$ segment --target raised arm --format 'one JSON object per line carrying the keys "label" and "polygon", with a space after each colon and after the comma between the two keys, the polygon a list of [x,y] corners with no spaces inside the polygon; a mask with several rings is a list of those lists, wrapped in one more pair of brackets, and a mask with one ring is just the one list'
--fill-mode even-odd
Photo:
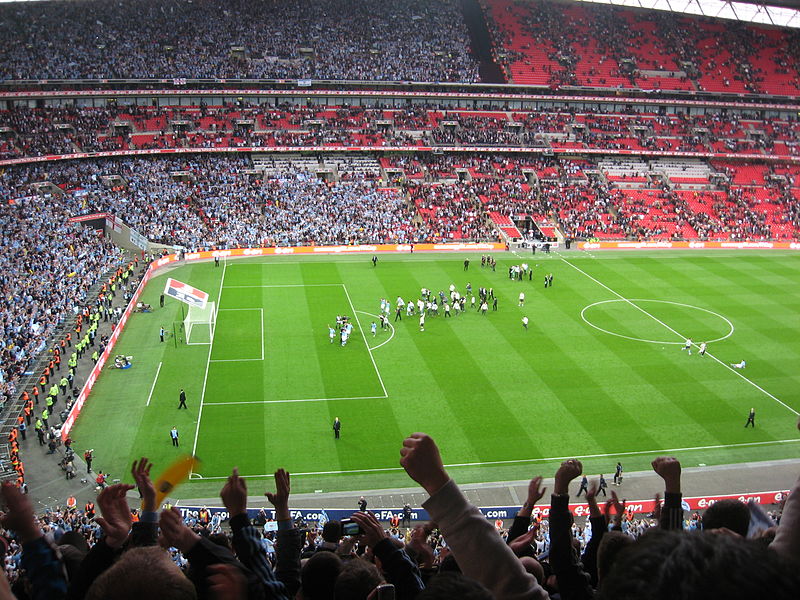
{"label": "raised arm", "polygon": [[576,459],[571,459],[563,462],[556,473],[553,493],[551,498],[550,523],[550,562],[556,576],[561,597],[565,600],[593,598],[593,591],[589,583],[589,576],[584,572],[577,553],[573,548],[571,527],[573,523],[573,518],[569,508],[569,493],[568,489],[570,482],[582,474],[582,463]]}
{"label": "raised arm", "polygon": [[198,592],[198,597],[208,597],[210,587],[213,582],[207,578],[215,572],[209,568],[213,565],[228,565],[239,570],[247,580],[248,598],[260,599],[264,597],[264,587],[256,575],[235,558],[229,549],[200,536],[185,525],[178,509],[174,508],[161,511],[159,523],[165,545],[179,549],[191,566],[189,576]]}
{"label": "raised arm", "polygon": [[404,550],[394,545],[384,529],[373,514],[368,512],[357,512],[352,515],[352,520],[357,522],[363,532],[363,537],[368,546],[372,548],[374,554],[380,561],[387,576],[388,582],[395,586],[398,600],[413,600],[425,587],[418,568]]}
{"label": "raised arm", "polygon": [[518,559],[500,537],[492,524],[464,496],[445,471],[438,448],[431,437],[423,433],[414,433],[403,441],[400,463],[409,475],[426,490],[430,497],[423,505],[438,525],[463,574],[483,584],[498,598],[509,600],[524,599],[545,599],[549,596],[532,575],[526,573]]}
{"label": "raised arm", "polygon": [[156,493],[155,488],[150,478],[150,472],[152,465],[146,457],[133,462],[131,473],[141,496],[141,512],[139,521],[133,524],[131,534],[131,546],[148,546],[157,544],[158,532],[158,516],[156,502]]}
{"label": "raised arm", "polygon": [[132,523],[132,517],[126,495],[134,486],[123,484],[116,484],[104,488],[97,498],[97,504],[102,516],[96,518],[96,522],[101,528],[104,535],[90,550],[81,563],[77,576],[70,581],[68,598],[73,599],[83,598],[91,585],[104,571],[111,567],[117,557],[121,553],[123,545],[128,539]]}
{"label": "raised arm", "polygon": [[782,515],[775,538],[769,547],[789,559],[796,560],[800,553],[800,477],[798,477],[785,503]]}
{"label": "raised arm", "polygon": [[532,512],[535,505],[543,496],[547,488],[541,488],[542,477],[538,476],[530,480],[528,487],[528,491],[526,500],[516,515],[513,523],[508,533],[507,540],[509,544],[528,530],[530,526]]}
{"label": "raised arm", "polygon": [[607,530],[607,522],[598,505],[596,497],[598,489],[597,484],[593,482],[590,486],[586,494],[586,499],[589,505],[589,510],[591,530],[591,537],[585,549],[582,557],[582,561],[584,569],[590,576],[592,586],[596,587],[598,583],[597,568],[597,552],[601,541]]}
{"label": "raised arm", "polygon": [[660,527],[666,530],[680,530],[683,526],[683,515],[681,485],[681,464],[675,457],[658,457],[652,463],[652,468],[663,480],[665,485],[664,504],[661,514]]}
{"label": "raised arm", "polygon": [[229,521],[233,535],[233,545],[240,562],[254,572],[264,587],[268,598],[287,598],[286,590],[283,584],[276,579],[264,549],[261,545],[257,529],[250,523],[247,513],[247,489],[245,480],[238,475],[238,469],[235,468],[220,492],[220,496],[230,515]]}
{"label": "raised arm", "polygon": [[64,566],[55,550],[45,538],[36,521],[32,504],[28,496],[22,494],[16,486],[9,482],[4,482],[0,490],[7,510],[0,517],[0,522],[4,528],[14,531],[22,548],[21,566],[26,572],[31,585],[30,596],[32,600],[58,600],[64,598],[68,592]]}
{"label": "raised arm", "polygon": [[266,496],[275,509],[278,528],[277,535],[275,577],[285,585],[288,596],[294,598],[301,585],[301,554],[303,542],[303,534],[295,527],[290,515],[288,502],[290,493],[290,474],[282,468],[274,473],[276,488],[276,493],[267,492]]}

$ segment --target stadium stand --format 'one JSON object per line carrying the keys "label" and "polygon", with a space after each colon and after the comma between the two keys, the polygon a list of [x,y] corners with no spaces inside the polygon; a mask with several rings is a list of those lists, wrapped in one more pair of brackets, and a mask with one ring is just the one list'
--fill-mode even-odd
{"label": "stadium stand", "polygon": [[415,109],[413,119],[407,119],[407,110],[336,106],[332,107],[286,106],[278,110],[265,106],[201,106],[197,107],[39,108],[16,107],[0,111],[5,158],[113,150],[193,148],[332,146],[378,148],[440,146],[530,147],[582,150],[587,149],[738,154],[794,157],[800,152],[800,122],[794,117],[758,118],[747,113],[729,116],[716,112],[688,117],[682,114],[662,115],[646,112],[635,114],[562,111],[509,111]]}
{"label": "stadium stand", "polygon": [[386,5],[375,0],[322,0],[311,5],[298,1],[254,3],[245,1],[197,0],[193,2],[145,0],[134,5],[106,0],[97,0],[89,12],[80,4],[52,2],[32,6],[20,3],[0,8],[0,39],[2,43],[0,77],[10,79],[229,78],[262,79],[302,79],[396,81],[475,81],[478,67],[468,52],[469,40],[457,1],[405,0]]}
{"label": "stadium stand", "polygon": [[789,31],[655,11],[642,11],[606,6],[545,1],[533,2],[513,2],[509,0],[481,0],[494,41],[493,53],[512,83],[559,88],[564,86],[603,88],[638,89],[652,91],[704,91],[716,93],[742,93],[796,95],[800,92],[800,76],[795,35]]}
{"label": "stadium stand", "polygon": [[[629,159],[601,159],[594,163],[473,154],[435,155],[420,153],[400,160],[391,158],[328,156],[321,159],[289,156],[221,157],[152,158],[67,161],[47,166],[14,167],[15,189],[59,189],[69,213],[112,212],[153,241],[195,249],[221,247],[314,244],[421,242],[454,239],[494,239],[499,232],[488,223],[519,228],[529,216],[528,230],[534,222],[553,221],[564,237],[609,237],[732,240],[799,239],[793,199],[797,193],[796,183],[774,175],[775,166],[662,158],[648,162]],[[691,227],[652,225],[666,215],[675,222],[674,205],[685,191],[718,198],[725,205],[742,206],[733,216],[724,217],[704,203],[698,216],[690,204],[681,207],[678,221],[711,218],[719,225],[700,233]],[[316,211],[338,215],[334,221],[350,222],[358,214],[362,228],[334,227],[325,231],[313,217]],[[111,176],[125,183],[115,189],[106,183]],[[775,227],[763,229],[764,210]],[[636,228],[632,224],[631,203],[637,204]],[[393,182],[400,194],[382,190]],[[291,215],[304,214],[302,225]],[[312,198],[322,198],[314,211]],[[359,202],[360,194],[370,199],[369,203]],[[747,204],[762,205],[756,212]],[[513,215],[519,223],[507,223]]]}

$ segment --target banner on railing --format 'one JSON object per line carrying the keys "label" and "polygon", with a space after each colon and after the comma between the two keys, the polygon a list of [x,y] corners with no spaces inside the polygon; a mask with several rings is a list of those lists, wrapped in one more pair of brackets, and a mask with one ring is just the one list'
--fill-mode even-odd
{"label": "banner on railing", "polygon": [[[432,146],[414,145],[392,146],[332,146],[321,146],[204,147],[122,150],[87,152],[53,155],[32,156],[0,160],[0,167],[4,166],[77,159],[134,156],[148,156],[182,154],[259,153],[348,152],[408,152],[473,153],[542,154],[546,155],[557,154],[572,155],[577,152],[574,148],[511,146]],[[748,153],[726,153],[683,151],[634,150],[595,148],[581,148],[580,153],[586,155],[672,157],[735,160],[752,160],[766,162],[800,164],[800,156]]]}
{"label": "banner on railing", "polygon": [[[718,501],[726,499],[734,499],[744,502],[753,501],[760,505],[769,506],[780,504],[787,496],[789,492],[785,490],[719,495],[688,497],[683,499],[683,507],[685,511],[705,510]],[[339,520],[350,517],[357,509],[311,508],[290,510],[291,519],[300,518],[308,522],[318,522],[323,513],[328,520]],[[521,507],[496,506],[478,508],[487,519],[513,519]],[[635,515],[649,515],[655,510],[655,499],[626,501],[626,510]],[[394,515],[402,514],[402,507],[385,509],[377,509],[371,510],[380,521],[387,521]],[[275,511],[270,505],[258,508],[248,508],[248,516],[254,520],[263,509],[267,519],[275,519]],[[587,503],[571,503],[568,508],[577,517],[588,517],[589,509]],[[197,506],[181,506],[179,502],[177,506],[184,518],[196,518],[199,510],[204,507]],[[415,507],[412,511],[412,521],[426,521],[430,518],[426,510]],[[534,507],[534,515],[540,515],[545,518],[549,517],[550,505],[545,504]],[[219,514],[222,519],[230,518],[225,507],[205,507],[212,514]]]}
{"label": "banner on railing", "polygon": [[733,249],[737,250],[750,249],[769,249],[800,250],[800,243],[794,242],[783,242],[761,241],[752,242],[740,241],[621,241],[599,241],[597,242],[581,242],[577,244],[580,250],[631,249],[639,250],[650,249]]}

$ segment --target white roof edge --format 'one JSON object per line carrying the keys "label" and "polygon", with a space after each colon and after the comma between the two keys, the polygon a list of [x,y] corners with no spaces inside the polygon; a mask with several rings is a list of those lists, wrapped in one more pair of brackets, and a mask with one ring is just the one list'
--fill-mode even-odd
{"label": "white roof edge", "polygon": [[684,14],[701,15],[717,18],[757,24],[772,24],[776,26],[794,28],[800,28],[800,10],[786,7],[779,7],[753,2],[738,2],[727,0],[641,0],[637,2],[629,0],[571,0],[576,2],[593,3],[611,5],[622,7],[636,7],[649,10],[659,10]]}

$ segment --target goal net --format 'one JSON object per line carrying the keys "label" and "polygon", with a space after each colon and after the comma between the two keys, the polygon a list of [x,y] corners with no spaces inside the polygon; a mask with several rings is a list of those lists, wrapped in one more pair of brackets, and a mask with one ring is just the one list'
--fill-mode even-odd
{"label": "goal net", "polygon": [[216,306],[214,302],[208,302],[203,309],[190,305],[188,313],[183,323],[185,338],[185,342],[190,345],[205,344],[209,344],[212,338],[216,321]]}

